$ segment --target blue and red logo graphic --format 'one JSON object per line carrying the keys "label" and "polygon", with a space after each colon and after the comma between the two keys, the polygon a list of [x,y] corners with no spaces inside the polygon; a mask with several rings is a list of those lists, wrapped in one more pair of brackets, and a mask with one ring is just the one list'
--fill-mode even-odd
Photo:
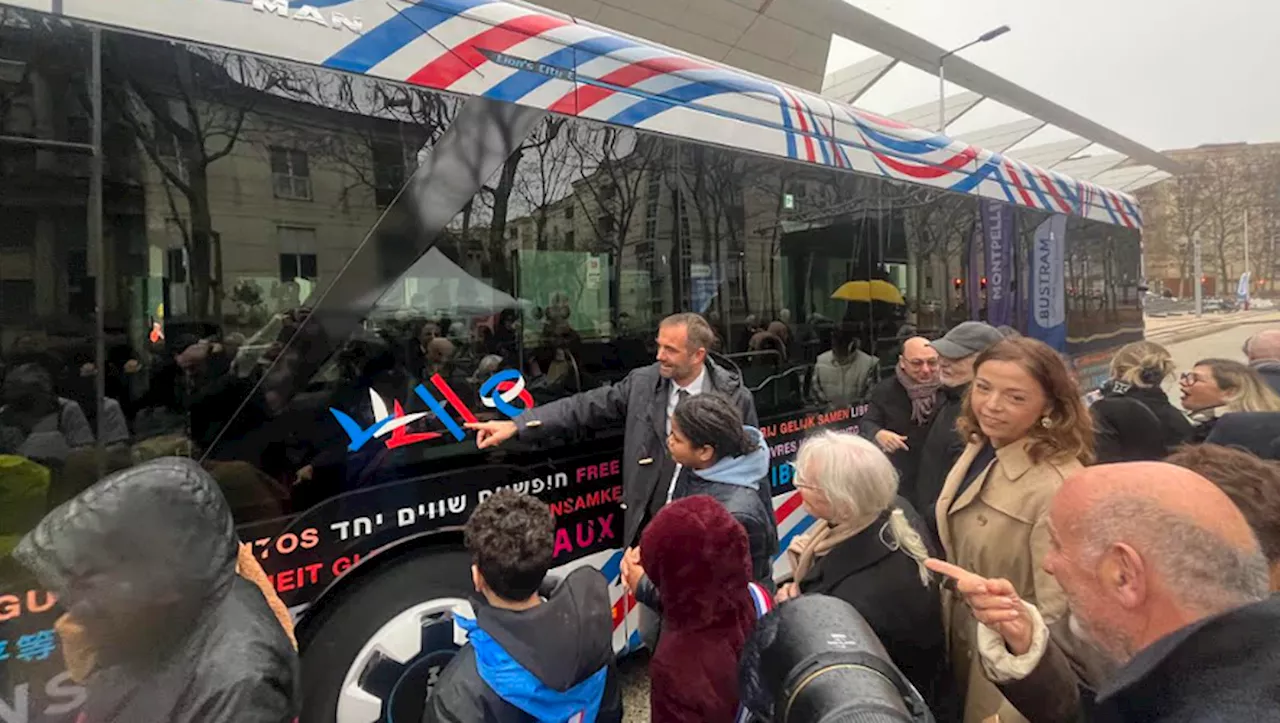
{"label": "blue and red logo graphic", "polygon": [[[348,451],[357,452],[371,440],[384,438],[387,449],[394,449],[443,437],[443,432],[410,432],[408,426],[421,419],[433,415],[459,443],[466,438],[465,429],[456,421],[446,408],[445,404],[453,408],[465,423],[475,423],[479,419],[440,375],[436,373],[429,381],[443,399],[443,403],[423,384],[418,384],[413,391],[427,406],[430,411],[406,414],[399,400],[394,400],[392,410],[388,411],[386,403],[375,390],[368,390],[375,421],[370,427],[364,428],[346,413],[333,408],[329,409],[351,439]],[[479,389],[480,400],[487,407],[495,410],[512,419],[535,405],[532,396],[525,388],[525,380],[520,372],[510,369],[493,374]],[[523,409],[512,404],[517,398],[524,403]]]}

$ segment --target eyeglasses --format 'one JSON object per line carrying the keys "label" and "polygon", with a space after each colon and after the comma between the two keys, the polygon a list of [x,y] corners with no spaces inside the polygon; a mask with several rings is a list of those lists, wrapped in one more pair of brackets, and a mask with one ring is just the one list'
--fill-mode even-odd
{"label": "eyeglasses", "polygon": [[792,475],[792,486],[797,489],[805,489],[815,491],[822,491],[819,486],[805,482],[797,466],[794,462],[786,462],[787,466],[791,469]]}
{"label": "eyeglasses", "polygon": [[934,358],[932,359],[922,359],[906,360],[908,365],[914,368],[933,367],[937,367],[939,364],[939,359]]}
{"label": "eyeglasses", "polygon": [[1194,371],[1188,371],[1179,375],[1179,380],[1181,384],[1190,386],[1203,381],[1202,377]]}

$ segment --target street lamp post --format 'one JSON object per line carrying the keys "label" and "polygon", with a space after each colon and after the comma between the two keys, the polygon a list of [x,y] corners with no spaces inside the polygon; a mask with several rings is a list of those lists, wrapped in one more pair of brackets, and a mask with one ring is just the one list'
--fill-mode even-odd
{"label": "street lamp post", "polygon": [[976,44],[988,42],[1010,31],[1010,26],[1002,25],[983,34],[976,39],[947,52],[941,55],[938,60],[939,96],[939,116],[938,131],[944,134],[946,127],[945,94],[945,60],[949,57],[958,53]]}

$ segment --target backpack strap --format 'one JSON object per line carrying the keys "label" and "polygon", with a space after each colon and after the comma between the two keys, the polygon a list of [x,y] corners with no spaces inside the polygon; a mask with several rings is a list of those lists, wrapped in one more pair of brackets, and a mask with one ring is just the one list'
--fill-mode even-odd
{"label": "backpack strap", "polygon": [[[774,598],[764,587],[751,581],[748,585],[748,591],[754,605],[757,619],[762,618],[775,608]],[[734,718],[734,723],[748,723],[752,718],[751,713],[740,703]]]}

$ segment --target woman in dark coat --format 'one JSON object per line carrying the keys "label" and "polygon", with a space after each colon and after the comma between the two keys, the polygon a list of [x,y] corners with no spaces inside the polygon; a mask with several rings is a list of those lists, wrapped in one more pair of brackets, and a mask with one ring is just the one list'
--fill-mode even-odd
{"label": "woman in dark coat", "polygon": [[947,658],[938,583],[924,567],[924,560],[940,553],[922,519],[904,498],[897,497],[898,477],[891,461],[872,443],[854,434],[822,431],[806,440],[797,454],[795,484],[807,511],[819,520],[808,532],[793,539],[787,551],[795,582],[784,585],[777,594],[779,603],[805,593],[827,594],[849,602],[864,616],[898,667],[923,695],[940,723],[959,720],[958,700],[946,668]]}
{"label": "woman in dark coat", "polygon": [[1165,348],[1152,342],[1142,341],[1128,344],[1121,348],[1113,358],[1110,369],[1110,379],[1101,386],[1102,397],[1090,407],[1095,429],[1095,451],[1098,463],[1161,460],[1191,436],[1193,428],[1186,416],[1172,405],[1162,387],[1165,380],[1173,374],[1175,366],[1171,356]]}

